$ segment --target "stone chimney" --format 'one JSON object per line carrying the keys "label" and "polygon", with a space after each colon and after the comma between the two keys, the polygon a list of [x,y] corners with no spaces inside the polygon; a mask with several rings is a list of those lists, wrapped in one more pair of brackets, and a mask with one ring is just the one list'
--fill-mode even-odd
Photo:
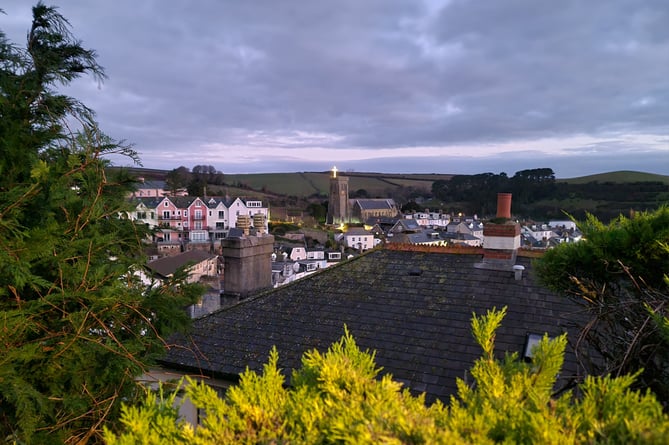
{"label": "stone chimney", "polygon": [[483,263],[479,264],[480,267],[485,268],[507,270],[511,270],[516,261],[517,250],[520,246],[520,225],[511,220],[511,193],[498,193],[497,210],[497,216],[492,220],[485,223],[483,232],[484,238],[484,256]]}
{"label": "stone chimney", "polygon": [[261,236],[245,236],[237,238],[225,238],[221,242],[224,265],[224,287],[223,292],[224,296],[235,296],[243,298],[252,294],[257,291],[272,287],[271,255],[273,251],[274,237],[268,234]]}

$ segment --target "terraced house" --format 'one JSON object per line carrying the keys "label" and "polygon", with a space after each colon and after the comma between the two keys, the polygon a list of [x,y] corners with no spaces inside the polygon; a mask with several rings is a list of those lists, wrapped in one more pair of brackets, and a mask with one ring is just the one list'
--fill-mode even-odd
{"label": "terraced house", "polygon": [[252,229],[257,232],[268,233],[269,209],[263,205],[262,201],[241,198],[215,197],[175,196],[177,197],[136,197],[131,199],[135,206],[129,217],[134,220],[143,222],[153,228],[158,228],[154,241],[162,252],[180,249],[185,245],[204,244],[212,244],[226,237],[231,228],[239,228],[247,232]]}

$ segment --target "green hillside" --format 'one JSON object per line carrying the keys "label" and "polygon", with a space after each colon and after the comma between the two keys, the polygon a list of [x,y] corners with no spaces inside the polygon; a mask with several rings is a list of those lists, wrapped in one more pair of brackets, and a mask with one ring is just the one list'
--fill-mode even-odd
{"label": "green hillside", "polygon": [[[261,191],[266,191],[274,194],[300,197],[321,196],[328,196],[330,171],[317,172],[275,173],[249,174],[225,174],[225,183],[231,186],[241,185],[245,188]],[[418,190],[431,191],[432,183],[437,180],[447,180],[454,176],[450,174],[398,174],[376,173],[346,172],[342,175],[349,177],[349,189],[351,193],[364,189],[370,197],[381,197],[392,196],[394,191],[404,188],[412,188]],[[609,183],[658,182],[669,185],[669,176],[635,171],[617,171],[580,177],[558,179],[557,183],[584,184],[592,182]]]}
{"label": "green hillside", "polygon": [[[331,172],[272,173],[260,174],[225,174],[225,180],[226,184],[242,186],[257,190],[266,190],[276,194],[304,197],[315,195],[327,196],[329,189],[329,180]],[[430,192],[433,181],[439,179],[448,179],[453,175],[397,174],[363,173],[344,173],[349,179],[349,189],[352,193],[364,189],[370,197],[379,196],[383,197],[392,195],[393,190],[410,187]]]}
{"label": "green hillside", "polygon": [[619,183],[642,182],[661,182],[669,185],[669,176],[635,171],[617,171],[615,172],[611,172],[586,176],[581,177],[558,179],[557,182],[565,182],[573,184],[583,184],[591,182],[598,182],[603,183],[608,182]]}

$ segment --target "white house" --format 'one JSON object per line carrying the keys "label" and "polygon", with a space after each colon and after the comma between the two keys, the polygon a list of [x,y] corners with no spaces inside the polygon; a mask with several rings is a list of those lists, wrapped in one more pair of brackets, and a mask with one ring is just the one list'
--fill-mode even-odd
{"label": "white house", "polygon": [[362,251],[371,249],[375,246],[374,241],[374,235],[368,231],[363,228],[359,227],[353,227],[348,230],[344,235],[344,242],[347,247],[352,248]]}

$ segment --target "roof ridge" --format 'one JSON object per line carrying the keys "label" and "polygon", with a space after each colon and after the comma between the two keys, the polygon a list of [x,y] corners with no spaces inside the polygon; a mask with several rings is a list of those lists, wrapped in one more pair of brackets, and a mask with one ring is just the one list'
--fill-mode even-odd
{"label": "roof ridge", "polygon": [[[387,243],[381,247],[386,250],[403,251],[449,254],[474,255],[480,255],[484,254],[485,248],[481,247],[464,246],[458,245],[452,246],[416,244],[397,242]],[[542,251],[523,249],[517,249],[517,256],[531,258],[539,258],[543,256],[544,252]]]}

